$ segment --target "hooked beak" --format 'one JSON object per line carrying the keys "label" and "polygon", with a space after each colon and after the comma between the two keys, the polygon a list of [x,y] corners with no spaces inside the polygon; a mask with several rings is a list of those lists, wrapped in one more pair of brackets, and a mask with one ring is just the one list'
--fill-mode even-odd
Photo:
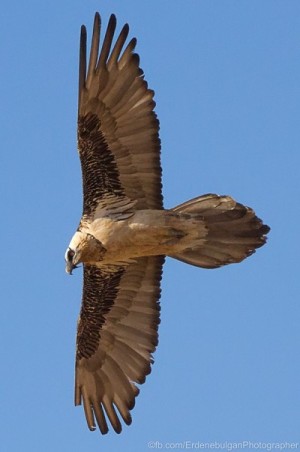
{"label": "hooked beak", "polygon": [[74,262],[67,262],[66,265],[66,269],[65,267],[66,272],[70,275],[72,275],[73,269],[79,268],[77,267],[79,266],[72,263]]}
{"label": "hooked beak", "polygon": [[66,264],[65,270],[68,274],[72,275],[72,272],[74,268],[76,268],[75,264],[74,266],[73,263],[70,261],[69,260]]}

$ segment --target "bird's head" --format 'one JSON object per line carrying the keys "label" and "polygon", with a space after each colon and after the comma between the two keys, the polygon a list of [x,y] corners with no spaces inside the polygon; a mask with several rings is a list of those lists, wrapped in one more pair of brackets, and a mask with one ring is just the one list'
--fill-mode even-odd
{"label": "bird's head", "polygon": [[69,247],[67,248],[65,255],[66,268],[66,272],[72,275],[72,273],[73,269],[78,267],[77,262],[76,264],[77,258],[76,251]]}
{"label": "bird's head", "polygon": [[101,261],[106,251],[101,242],[94,237],[93,235],[79,231],[77,231],[74,235],[67,249],[65,254],[66,270],[67,273],[72,274],[73,269],[78,267],[78,264],[83,263],[88,263],[92,264]]}

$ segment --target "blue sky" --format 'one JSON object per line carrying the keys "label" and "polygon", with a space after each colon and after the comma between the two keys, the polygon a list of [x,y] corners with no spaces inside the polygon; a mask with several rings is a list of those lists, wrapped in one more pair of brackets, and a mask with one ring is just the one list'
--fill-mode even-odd
{"label": "blue sky", "polygon": [[[1,248],[2,304],[0,320],[1,347],[0,402],[1,452],[115,451],[148,451],[148,441],[172,444],[176,442],[240,442],[299,442],[300,399],[299,394],[299,200],[300,10],[299,0],[262,0],[126,1],[29,1],[25,2],[5,1],[0,18],[1,176],[2,209],[1,224]],[[81,216],[81,175],[76,149],[77,79],[79,30],[82,23],[86,24],[90,35],[94,13],[98,9],[106,23],[111,12],[117,15],[119,27],[128,21],[131,35],[138,38],[137,50],[150,87],[156,91],[157,111],[161,124],[163,177],[165,205],[170,207],[203,193],[230,194],[239,201],[252,207],[272,228],[268,244],[243,263],[212,271],[199,269],[168,259],[164,269],[160,338],[152,373],[143,386],[132,414],[134,423],[119,436],[111,432],[105,437],[87,430],[82,407],[73,407],[75,332],[81,297],[82,276],[79,270],[70,278],[64,271],[64,252]]]}

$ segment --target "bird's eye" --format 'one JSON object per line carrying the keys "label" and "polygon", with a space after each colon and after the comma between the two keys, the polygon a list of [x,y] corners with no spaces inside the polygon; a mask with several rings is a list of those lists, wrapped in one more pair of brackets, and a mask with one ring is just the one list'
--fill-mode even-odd
{"label": "bird's eye", "polygon": [[72,261],[75,254],[74,250],[73,250],[69,248],[68,252],[67,253],[67,259],[68,261]]}

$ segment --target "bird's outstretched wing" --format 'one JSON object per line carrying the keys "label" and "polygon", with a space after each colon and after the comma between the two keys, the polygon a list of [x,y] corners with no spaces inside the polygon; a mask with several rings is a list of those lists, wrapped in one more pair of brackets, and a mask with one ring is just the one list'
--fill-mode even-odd
{"label": "bird's outstretched wing", "polygon": [[159,124],[153,109],[155,105],[153,98],[154,92],[148,88],[139,65],[139,57],[134,51],[136,39],[132,39],[125,48],[125,45],[129,30],[127,23],[122,29],[113,46],[116,23],[114,14],[110,18],[102,45],[99,51],[101,22],[100,15],[96,12],[94,24],[89,63],[87,69],[86,46],[86,27],[81,27],[79,79],[78,136],[78,146],[82,168],[84,201],[83,214],[92,215],[104,195],[126,196],[132,200],[137,200],[137,208],[162,208],[161,180]]}
{"label": "bird's outstretched wing", "polygon": [[152,356],[158,341],[159,307],[160,285],[164,257],[158,256],[141,258],[125,267],[101,269],[94,266],[84,265],[84,281],[82,306],[78,324],[75,391],[75,404],[79,405],[83,401],[88,427],[93,431],[96,427],[95,418],[101,432],[104,434],[108,432],[107,417],[116,432],[120,433],[122,428],[116,408],[126,424],[131,424],[130,411],[133,407],[139,391],[135,383],[143,383],[147,374],[151,371]]}

